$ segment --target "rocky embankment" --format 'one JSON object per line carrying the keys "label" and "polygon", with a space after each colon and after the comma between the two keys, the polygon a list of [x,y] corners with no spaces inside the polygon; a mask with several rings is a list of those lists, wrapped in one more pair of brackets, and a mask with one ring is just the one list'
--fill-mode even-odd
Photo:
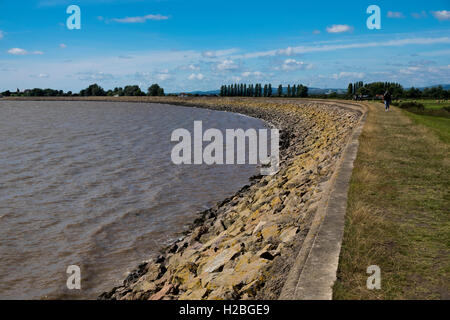
{"label": "rocky embankment", "polygon": [[314,102],[264,99],[187,99],[183,100],[166,98],[155,101],[237,112],[266,120],[282,130],[280,151],[281,161],[280,171],[275,176],[254,177],[250,185],[243,187],[238,193],[199,215],[186,235],[164,250],[156,259],[142,264],[124,280],[123,285],[102,294],[100,299],[277,299],[286,278],[312,222],[325,186],[334,171],[337,160],[343,151],[352,128],[357,124],[360,113],[342,107]]}

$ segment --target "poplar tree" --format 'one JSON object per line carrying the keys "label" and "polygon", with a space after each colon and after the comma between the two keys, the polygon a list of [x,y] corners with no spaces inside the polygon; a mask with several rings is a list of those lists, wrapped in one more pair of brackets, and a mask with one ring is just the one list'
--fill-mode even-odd
{"label": "poplar tree", "polygon": [[282,86],[281,83],[278,87],[277,93],[278,97],[281,97],[282,95]]}

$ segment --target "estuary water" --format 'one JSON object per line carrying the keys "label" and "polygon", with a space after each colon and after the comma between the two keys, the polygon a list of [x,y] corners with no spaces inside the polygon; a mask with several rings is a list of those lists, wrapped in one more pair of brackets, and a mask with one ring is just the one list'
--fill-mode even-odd
{"label": "estuary water", "polygon": [[[183,128],[193,132],[193,121],[203,120],[203,128],[232,129],[265,128],[264,122],[237,114],[194,108],[154,104],[109,102],[43,101],[0,101],[0,299],[94,299],[102,292],[120,284],[128,272],[140,263],[156,256],[159,249],[175,240],[195,217],[196,213],[233,194],[248,182],[249,177],[259,172],[255,165],[174,165],[171,160],[171,150],[176,143],[169,140],[174,129]],[[66,271],[71,264],[81,268],[81,290],[69,290],[65,284],[69,276]]]}

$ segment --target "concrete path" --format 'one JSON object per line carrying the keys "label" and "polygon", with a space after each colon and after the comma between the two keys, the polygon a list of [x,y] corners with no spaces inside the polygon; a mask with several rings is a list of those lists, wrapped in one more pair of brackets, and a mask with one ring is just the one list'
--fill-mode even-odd
{"label": "concrete path", "polygon": [[368,109],[363,104],[349,103],[334,101],[327,103],[357,110],[362,113],[359,123],[354,129],[346,147],[337,165],[335,172],[325,187],[324,194],[308,234],[296,259],[290,271],[279,298],[281,300],[332,300],[332,287],[335,281],[344,230],[348,188],[353,168],[353,163],[356,158],[359,144],[358,140],[364,125]]}

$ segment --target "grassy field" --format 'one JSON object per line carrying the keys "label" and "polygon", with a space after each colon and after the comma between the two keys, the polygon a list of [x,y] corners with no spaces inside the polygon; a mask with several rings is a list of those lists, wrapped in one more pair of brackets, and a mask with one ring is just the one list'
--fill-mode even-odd
{"label": "grassy field", "polygon": [[437,110],[441,109],[445,107],[450,107],[450,100],[446,100],[426,99],[400,99],[399,102],[408,102],[412,101],[420,103],[424,105],[427,110]]}
{"label": "grassy field", "polygon": [[442,141],[446,142],[447,144],[450,143],[450,119],[448,118],[439,117],[423,115],[413,114],[415,113],[406,112],[407,115],[413,120],[415,124],[420,124],[428,127],[436,133]]}
{"label": "grassy field", "polygon": [[[418,115],[396,108],[386,113],[378,103],[369,103],[369,112],[366,124],[360,139],[360,146],[350,185],[345,231],[338,271],[338,279],[334,287],[334,299],[450,299],[450,147],[448,138],[449,128],[448,119]],[[367,277],[366,270],[369,265],[378,265],[381,270],[381,290],[368,290],[366,286]]]}

